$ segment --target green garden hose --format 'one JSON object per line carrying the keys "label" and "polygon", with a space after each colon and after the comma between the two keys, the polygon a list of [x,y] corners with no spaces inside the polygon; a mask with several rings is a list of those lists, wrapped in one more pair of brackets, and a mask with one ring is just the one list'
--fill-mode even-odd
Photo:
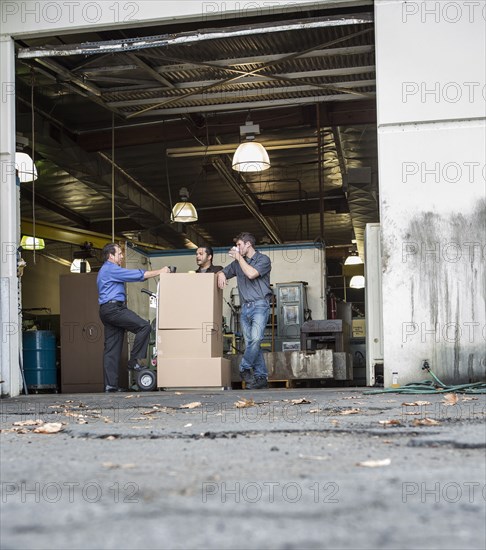
{"label": "green garden hose", "polygon": [[397,388],[392,388],[368,391],[363,393],[370,394],[389,393],[412,394],[427,394],[450,393],[482,394],[486,394],[486,383],[482,382],[449,386],[445,385],[431,370],[427,362],[425,361],[422,370],[426,370],[433,377],[434,381],[429,380],[418,382],[413,382]]}

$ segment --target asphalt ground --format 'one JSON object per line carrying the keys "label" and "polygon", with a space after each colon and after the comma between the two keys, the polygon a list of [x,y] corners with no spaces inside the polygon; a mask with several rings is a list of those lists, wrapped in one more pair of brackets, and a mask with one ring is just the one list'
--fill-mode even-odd
{"label": "asphalt ground", "polygon": [[148,393],[30,395],[0,400],[0,463],[1,513],[0,548],[5,549],[202,549],[275,549],[484,549],[486,545],[486,395],[429,395],[369,394],[367,388],[302,388],[249,391],[164,391]]}

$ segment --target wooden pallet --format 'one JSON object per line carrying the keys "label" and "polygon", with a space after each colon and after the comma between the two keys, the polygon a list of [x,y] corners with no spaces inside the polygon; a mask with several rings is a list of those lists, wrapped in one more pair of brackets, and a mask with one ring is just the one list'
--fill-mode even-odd
{"label": "wooden pallet", "polygon": [[[268,380],[268,387],[271,388],[277,388],[281,387],[289,389],[294,387],[293,382],[294,384],[294,380]],[[242,390],[246,388],[246,384],[243,380],[241,383]]]}

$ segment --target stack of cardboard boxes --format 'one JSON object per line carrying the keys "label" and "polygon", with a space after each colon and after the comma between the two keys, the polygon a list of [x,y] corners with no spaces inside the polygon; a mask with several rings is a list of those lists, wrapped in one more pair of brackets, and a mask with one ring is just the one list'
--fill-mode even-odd
{"label": "stack of cardboard boxes", "polygon": [[174,273],[161,275],[159,285],[157,343],[157,387],[231,387],[230,361],[223,359],[222,314],[222,292],[217,286],[217,278],[215,274]]}

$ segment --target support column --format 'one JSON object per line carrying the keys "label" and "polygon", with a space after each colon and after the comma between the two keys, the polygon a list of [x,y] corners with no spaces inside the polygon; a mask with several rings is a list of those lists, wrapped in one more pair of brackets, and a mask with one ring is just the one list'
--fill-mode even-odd
{"label": "support column", "polygon": [[378,141],[382,243],[384,359],[385,386],[391,386],[393,371],[399,384],[431,379],[422,368],[424,359],[445,384],[484,381],[486,368],[486,271],[485,267],[486,233],[486,31],[484,3],[459,0],[452,2],[375,0],[376,28]]}
{"label": "support column", "polygon": [[0,35],[0,42],[0,189],[1,202],[0,211],[0,381],[0,395],[18,396],[22,387],[19,362],[19,346],[21,334],[17,266],[17,248],[20,242],[19,225],[19,192],[16,184],[15,167],[15,76],[14,43],[10,36]]}

